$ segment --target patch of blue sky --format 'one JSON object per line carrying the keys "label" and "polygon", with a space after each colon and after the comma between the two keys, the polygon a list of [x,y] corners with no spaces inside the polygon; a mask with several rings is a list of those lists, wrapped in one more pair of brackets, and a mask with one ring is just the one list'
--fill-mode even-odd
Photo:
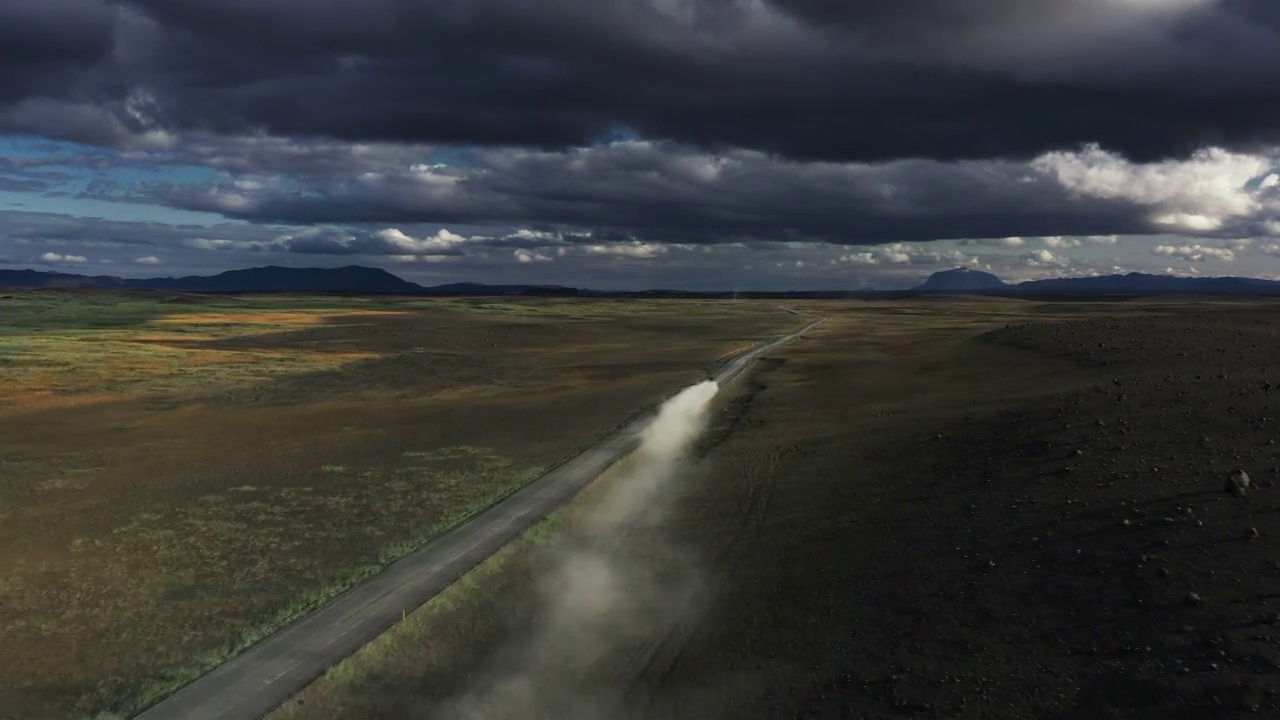
{"label": "patch of blue sky", "polygon": [[196,184],[212,182],[224,178],[225,174],[213,169],[196,165],[138,161],[114,149],[28,136],[0,136],[0,157],[29,161],[34,160],[41,161],[42,168],[55,168],[80,177],[108,177],[124,182],[144,180]]}
{"label": "patch of blue sky", "polygon": [[224,173],[210,168],[192,165],[165,165],[161,166],[132,164],[119,166],[107,171],[100,172],[98,176],[123,182],[153,182],[157,181],[178,184],[201,185],[223,181],[227,178]]}
{"label": "patch of blue sky", "polygon": [[1275,175],[1280,175],[1280,166],[1272,166],[1261,174],[1249,180],[1245,185],[1245,189],[1251,191],[1257,191],[1263,188],[1263,183],[1265,182],[1274,187],[1275,181],[1269,181],[1270,176]]}
{"label": "patch of blue sky", "polygon": [[[112,220],[126,220],[207,225],[225,221],[221,215],[170,208],[140,200],[131,200],[127,197],[147,184],[171,184],[204,185],[225,179],[225,174],[212,169],[189,164],[173,165],[134,160],[113,149],[26,136],[2,136],[0,140],[0,156],[21,161],[39,161],[39,165],[28,170],[32,177],[39,177],[46,183],[44,191],[0,191],[0,210],[16,210]],[[17,169],[10,174],[20,179],[26,172]]]}
{"label": "patch of blue sky", "polygon": [[483,165],[476,155],[475,149],[469,146],[450,146],[446,145],[431,148],[424,163],[431,165],[444,165],[461,168],[478,168]]}
{"label": "patch of blue sky", "polygon": [[72,143],[56,141],[30,136],[18,135],[14,136],[0,136],[0,156],[12,158],[46,158],[57,151],[65,150],[69,154],[86,151],[101,152],[100,148]]}
{"label": "patch of blue sky", "polygon": [[614,143],[623,142],[630,142],[642,140],[643,136],[636,130],[632,127],[621,124],[614,124],[609,129],[602,133],[588,145],[593,148],[607,146]]}
{"label": "patch of blue sky", "polygon": [[71,197],[53,197],[38,193],[0,191],[0,211],[7,210],[44,213],[109,220],[201,225],[208,226],[228,221],[223,216],[213,213],[184,210],[143,203]]}

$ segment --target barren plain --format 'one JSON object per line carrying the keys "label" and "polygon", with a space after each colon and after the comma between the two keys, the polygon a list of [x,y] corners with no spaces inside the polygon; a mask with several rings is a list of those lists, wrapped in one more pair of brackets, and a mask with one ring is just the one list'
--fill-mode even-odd
{"label": "barren plain", "polygon": [[[831,319],[807,338],[771,355],[718,398],[714,417],[662,505],[604,543],[589,532],[611,488],[628,479],[625,465],[376,642],[335,668],[275,714],[273,720],[396,718],[593,720],[597,718],[1205,718],[1280,715],[1280,487],[1280,449],[1275,444],[1280,308],[1273,302],[1138,299],[1069,303],[950,298],[883,303],[798,303],[793,306]],[[532,644],[566,609],[546,602],[564,557],[590,540],[626,582],[590,596],[623,603],[615,623],[585,622],[539,664],[529,665]],[[1252,478],[1244,498],[1224,490],[1238,469]],[[592,605],[571,597],[574,610],[591,619]]]}

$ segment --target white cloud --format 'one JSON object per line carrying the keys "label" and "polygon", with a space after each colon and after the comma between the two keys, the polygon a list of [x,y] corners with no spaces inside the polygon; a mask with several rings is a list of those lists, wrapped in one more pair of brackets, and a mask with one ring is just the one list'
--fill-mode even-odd
{"label": "white cloud", "polygon": [[393,261],[399,263],[440,263],[455,259],[454,256],[440,255],[393,255],[388,257]]}
{"label": "white cloud", "polygon": [[1049,248],[1061,249],[1081,247],[1082,241],[1076,238],[1057,236],[1048,236],[1040,239]]}
{"label": "white cloud", "polygon": [[840,256],[840,260],[846,263],[866,265],[892,264],[927,265],[971,265],[977,263],[977,259],[958,250],[927,250],[916,245],[908,243],[893,243],[884,245],[872,246],[869,250]]}
{"label": "white cloud", "polygon": [[1195,262],[1201,262],[1214,259],[1227,262],[1235,261],[1235,252],[1228,248],[1202,246],[1198,244],[1180,246],[1164,245],[1158,245],[1151,250],[1152,255],[1175,257]]}
{"label": "white cloud", "polygon": [[1275,187],[1280,185],[1280,175],[1273,173],[1268,175],[1261,181],[1260,186],[1263,189]]}
{"label": "white cloud", "polygon": [[991,247],[1014,248],[1024,247],[1026,243],[1025,239],[1015,236],[1013,237],[974,239],[961,240],[960,244],[964,246],[980,246]]}
{"label": "white cloud", "polygon": [[414,238],[395,228],[388,228],[374,233],[373,237],[382,242],[391,250],[404,255],[430,255],[453,251],[466,241],[466,238],[441,228],[435,235],[422,238]]}
{"label": "white cloud", "polygon": [[517,261],[521,263],[549,262],[553,259],[551,256],[539,251],[532,251],[521,248],[513,251],[513,254]]}
{"label": "white cloud", "polygon": [[1135,164],[1096,145],[1091,145],[1079,152],[1049,152],[1032,161],[1033,168],[1053,178],[1065,188],[1079,195],[1105,199],[1127,201],[1151,207],[1151,221],[1187,231],[1207,231],[1219,229],[1227,219],[1251,216],[1264,209],[1257,192],[1246,189],[1247,183],[1259,177],[1272,166],[1264,157],[1231,152],[1216,148],[1202,149],[1186,160],[1174,160],[1145,164]]}
{"label": "white cloud", "polygon": [[879,261],[874,253],[870,252],[861,252],[844,255],[839,258],[843,262],[855,264],[878,264]]}
{"label": "white cloud", "polygon": [[1117,242],[1117,235],[1097,235],[1095,236],[1087,236],[1082,239],[1087,243],[1098,245],[1115,245]]}
{"label": "white cloud", "polygon": [[220,251],[233,250],[260,250],[267,244],[263,241],[233,240],[218,238],[210,238],[196,237],[183,240],[184,245],[194,249]]}
{"label": "white cloud", "polygon": [[1203,232],[1216,230],[1222,227],[1223,218],[1203,214],[1185,213],[1167,213],[1153,216],[1152,221],[1158,224],[1181,230]]}
{"label": "white cloud", "polygon": [[161,259],[155,256],[145,256],[134,259],[134,263],[142,265],[157,265],[162,263]]}
{"label": "white cloud", "polygon": [[[448,197],[453,195],[458,186],[466,176],[466,170],[443,164],[424,165],[418,164],[411,167],[407,179],[415,185],[418,192],[437,197]],[[359,177],[361,180],[376,183],[381,181],[384,177],[379,173],[367,173]]]}
{"label": "white cloud", "polygon": [[[311,254],[364,255],[386,256],[402,259],[408,257],[424,258],[439,257],[451,257],[465,255],[464,246],[470,242],[481,238],[467,238],[445,229],[424,237],[412,236],[398,228],[385,228],[369,234],[355,233],[348,229],[324,226],[313,226],[281,235],[259,248],[262,249]],[[221,249],[221,243],[215,242],[213,249]]]}
{"label": "white cloud", "polygon": [[83,264],[89,262],[85,256],[67,255],[50,252],[46,252],[40,256],[40,260],[45,263],[54,264]]}
{"label": "white cloud", "polygon": [[557,242],[561,240],[561,235],[557,233],[545,231],[541,231],[524,228],[520,228],[510,236],[522,239],[553,242]]}
{"label": "white cloud", "polygon": [[1021,256],[1020,258],[1023,264],[1029,267],[1062,266],[1067,265],[1068,261],[1065,257],[1058,255],[1047,249],[1042,248],[1032,251]]}
{"label": "white cloud", "polygon": [[667,246],[656,243],[634,242],[630,243],[614,243],[583,246],[583,251],[590,255],[614,255],[638,258],[647,258],[666,253],[668,250]]}

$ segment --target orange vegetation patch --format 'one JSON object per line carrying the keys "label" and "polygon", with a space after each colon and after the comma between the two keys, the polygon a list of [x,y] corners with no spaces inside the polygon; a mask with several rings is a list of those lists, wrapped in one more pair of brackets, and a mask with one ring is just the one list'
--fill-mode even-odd
{"label": "orange vegetation patch", "polygon": [[170,316],[152,320],[151,324],[178,324],[187,325],[210,324],[232,324],[311,325],[320,324],[333,317],[360,316],[394,316],[411,314],[403,311],[363,310],[318,310],[308,311],[245,313],[195,314]]}
{"label": "orange vegetation patch", "polygon": [[42,343],[33,345],[33,355],[45,361],[14,371],[0,370],[0,414],[78,405],[68,399],[73,396],[85,398],[84,402],[93,403],[93,398],[123,397],[154,393],[171,394],[247,385],[289,375],[337,368],[354,362],[382,356],[378,352],[347,348],[340,350],[317,348],[304,350],[282,349],[219,349],[182,344],[202,341],[189,335],[170,338],[153,336],[147,341],[125,336],[93,342]]}
{"label": "orange vegetation patch", "polygon": [[304,351],[255,349],[250,351],[238,350],[208,350],[190,351],[180,359],[184,366],[237,363],[241,364],[291,360],[304,361],[307,366],[318,368],[340,365],[350,362],[382,356],[379,352],[350,350],[334,351],[321,349]]}
{"label": "orange vegetation patch", "polygon": [[206,335],[194,335],[187,333],[169,333],[153,332],[155,333],[138,334],[130,336],[127,341],[133,342],[159,344],[164,345],[178,343],[190,343],[196,341],[208,340],[213,338]]}

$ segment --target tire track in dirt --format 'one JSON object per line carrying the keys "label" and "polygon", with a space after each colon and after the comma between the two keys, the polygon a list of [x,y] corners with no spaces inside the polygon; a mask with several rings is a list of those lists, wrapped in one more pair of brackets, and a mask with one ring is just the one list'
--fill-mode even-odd
{"label": "tire track in dirt", "polygon": [[[733,469],[729,503],[701,502],[685,503],[682,516],[670,518],[671,527],[650,528],[651,532],[692,532],[697,538],[699,570],[718,576],[731,576],[750,561],[753,546],[769,516],[776,489],[776,472],[781,461],[800,450],[795,444],[779,443],[770,449],[752,454]],[[706,630],[703,616],[697,613],[673,616],[647,640],[620,658],[609,670],[610,675],[626,685],[625,702],[636,717],[668,720],[702,717],[688,696],[688,689],[680,689],[677,673],[690,648]],[[747,390],[729,403],[727,422],[709,432],[698,452],[705,456],[750,422],[748,414],[757,396],[768,387],[763,378],[783,364],[782,359],[765,359],[750,378]]]}
{"label": "tire track in dirt", "polygon": [[[767,520],[775,492],[775,473],[780,461],[798,449],[795,445],[777,444],[773,449],[752,455],[732,472],[733,492],[717,496],[729,498],[727,503],[694,501],[682,504],[677,512],[632,537],[631,542],[642,543],[646,534],[693,534],[696,538],[698,573],[715,576],[732,575],[749,560],[756,537]],[[682,678],[679,673],[690,650],[706,632],[704,613],[706,606],[691,612],[671,614],[642,641],[608,659],[600,672],[621,687],[628,717],[664,720],[702,717],[694,697],[698,690],[680,687]],[[751,424],[749,413],[758,395],[769,388],[765,379],[786,362],[780,358],[761,358],[745,382],[746,387],[728,402],[722,422],[708,429],[693,454],[703,459],[733,435]],[[686,495],[694,495],[707,489],[696,484]]]}
{"label": "tire track in dirt", "polygon": [[[701,717],[701,713],[688,705],[679,689],[672,687],[677,684],[676,672],[691,647],[705,630],[700,616],[675,616],[657,639],[646,644],[632,661],[633,672],[631,676],[627,699],[644,708],[639,717],[667,720]],[[727,517],[732,524],[724,533],[715,533],[720,539],[715,545],[704,550],[703,562],[717,573],[734,574],[751,556],[751,548],[768,517],[774,493],[775,471],[780,459],[796,449],[790,446],[778,446],[774,450],[756,455],[742,466],[736,476],[736,483],[743,488],[733,512]],[[708,512],[704,504],[700,513],[704,515]]]}

